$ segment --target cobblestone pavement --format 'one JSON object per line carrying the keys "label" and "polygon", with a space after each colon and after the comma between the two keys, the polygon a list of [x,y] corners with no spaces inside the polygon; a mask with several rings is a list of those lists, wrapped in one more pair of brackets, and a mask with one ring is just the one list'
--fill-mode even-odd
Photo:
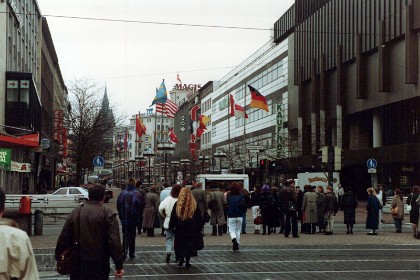
{"label": "cobblestone pavement", "polygon": [[[359,278],[374,279],[416,279],[420,272],[420,245],[385,245],[381,246],[369,245],[279,245],[266,246],[242,245],[240,252],[232,252],[230,247],[213,245],[200,252],[199,256],[191,259],[192,269],[180,268],[174,263],[166,264],[164,260],[165,254],[163,246],[140,246],[136,248],[137,258],[127,261],[124,266],[126,279],[355,279]],[[36,249],[38,267],[43,279],[68,279],[59,276],[53,271],[54,263],[51,249]]]}
{"label": "cobblestone pavement", "polygon": [[[206,224],[205,249],[199,252],[199,256],[192,259],[192,269],[179,268],[175,263],[168,264],[164,262],[165,254],[164,250],[165,239],[160,234],[160,230],[156,230],[155,237],[147,237],[143,234],[136,237],[136,258],[125,263],[125,279],[132,279],[236,279],[355,279],[359,278],[374,279],[416,279],[420,273],[420,241],[412,237],[411,224],[405,223],[401,234],[396,234],[391,216],[384,215],[385,221],[378,236],[368,236],[364,227],[365,216],[363,203],[360,203],[357,214],[357,222],[355,226],[353,235],[346,235],[341,212],[337,214],[334,234],[329,236],[318,234],[300,234],[300,238],[286,238],[278,233],[267,235],[257,235],[253,233],[252,217],[248,211],[248,219],[247,234],[241,235],[241,251],[232,253],[232,245],[228,235],[218,236],[210,236],[211,228]],[[42,279],[68,279],[58,276],[55,270],[54,249],[58,235],[64,223],[65,217],[46,217],[44,221],[44,234],[40,236],[31,236],[31,240],[36,256],[38,268]],[[115,198],[107,206],[114,208]]]}

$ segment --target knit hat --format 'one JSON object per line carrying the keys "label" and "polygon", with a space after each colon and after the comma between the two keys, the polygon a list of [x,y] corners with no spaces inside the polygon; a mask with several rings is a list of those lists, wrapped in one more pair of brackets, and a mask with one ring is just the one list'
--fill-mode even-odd
{"label": "knit hat", "polygon": [[269,192],[270,188],[269,185],[265,185],[263,186],[261,191],[264,192]]}

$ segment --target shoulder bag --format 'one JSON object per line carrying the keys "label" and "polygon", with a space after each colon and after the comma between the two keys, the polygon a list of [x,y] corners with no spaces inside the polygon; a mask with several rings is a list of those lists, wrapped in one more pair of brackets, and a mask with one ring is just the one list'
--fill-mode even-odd
{"label": "shoulder bag", "polygon": [[66,275],[76,273],[80,268],[81,250],[79,238],[80,230],[80,214],[83,204],[78,208],[77,217],[74,224],[74,232],[75,236],[73,245],[65,250],[61,253],[57,262],[57,272],[61,275]]}

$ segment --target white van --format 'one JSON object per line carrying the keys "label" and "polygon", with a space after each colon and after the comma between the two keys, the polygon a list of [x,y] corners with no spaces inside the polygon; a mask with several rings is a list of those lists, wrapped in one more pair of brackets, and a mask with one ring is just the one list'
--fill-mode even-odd
{"label": "white van", "polygon": [[198,174],[196,180],[197,182],[201,182],[203,185],[203,189],[209,191],[219,189],[223,189],[225,185],[230,186],[231,183],[235,181],[238,182],[242,182],[245,190],[249,191],[249,178],[247,174]]}

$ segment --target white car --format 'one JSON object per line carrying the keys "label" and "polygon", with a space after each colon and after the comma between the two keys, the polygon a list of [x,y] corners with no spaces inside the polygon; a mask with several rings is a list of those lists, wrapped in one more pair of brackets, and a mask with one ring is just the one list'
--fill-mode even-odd
{"label": "white car", "polygon": [[75,199],[81,199],[86,200],[89,198],[88,194],[88,190],[82,187],[62,187],[64,188],[60,188],[54,192],[52,194],[48,195],[49,199],[66,199],[70,198]]}

